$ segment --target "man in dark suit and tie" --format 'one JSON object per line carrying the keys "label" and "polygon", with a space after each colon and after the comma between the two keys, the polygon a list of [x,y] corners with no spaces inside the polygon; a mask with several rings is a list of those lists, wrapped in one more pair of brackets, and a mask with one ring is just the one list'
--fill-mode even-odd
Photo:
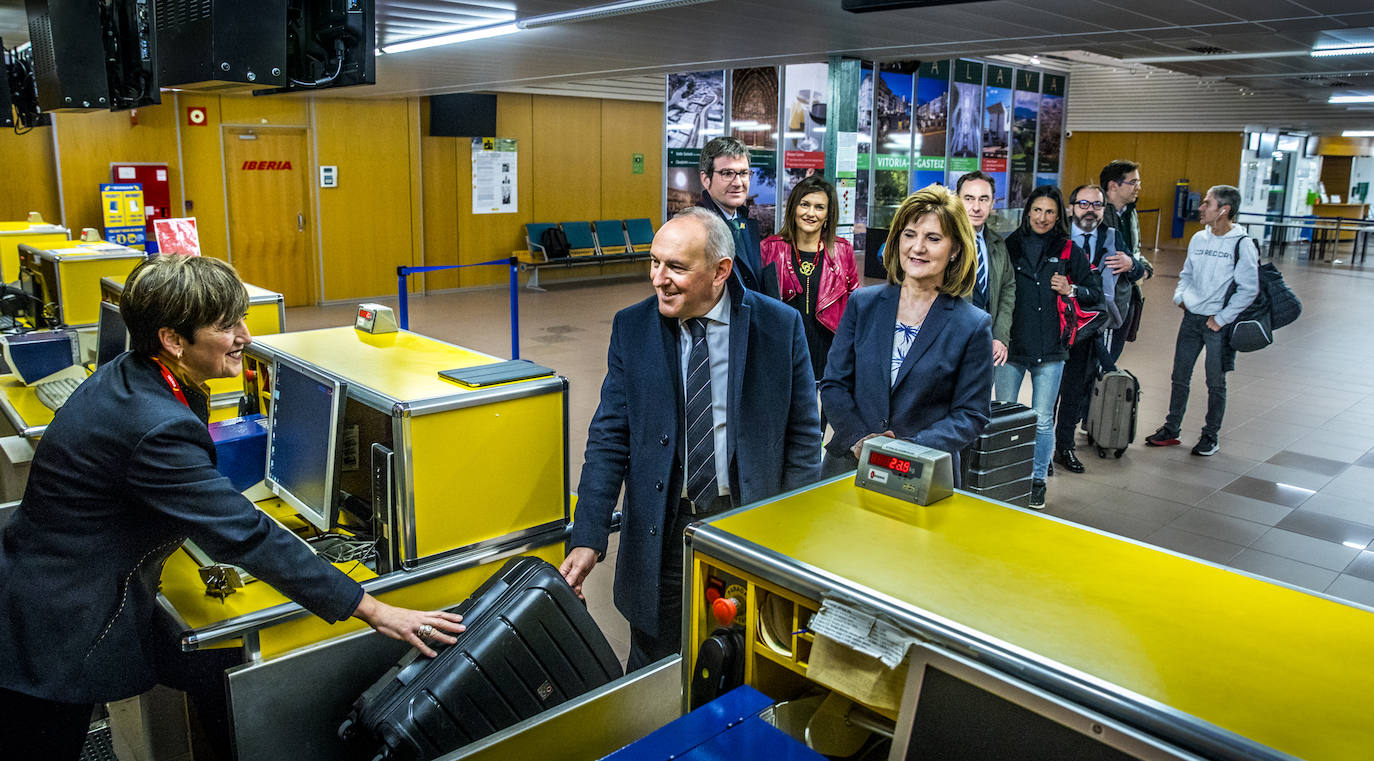
{"label": "man in dark suit and tie", "polygon": [[1102,307],[1109,315],[1103,333],[1090,340],[1077,343],[1070,349],[1064,368],[1059,391],[1054,461],[1070,473],[1083,473],[1086,468],[1075,455],[1075,428],[1086,415],[1093,384],[1100,367],[1112,368],[1108,350],[1114,332],[1121,326],[1130,304],[1131,281],[1144,275],[1143,265],[1126,251],[1117,229],[1103,222],[1106,203],[1103,191],[1097,185],[1081,185],[1070,194],[1071,240],[1083,249],[1092,267],[1101,274],[1104,297]]}
{"label": "man in dark suit and tie", "polygon": [[732,276],[733,236],[716,213],[692,206],[661,227],[651,246],[651,272],[655,295],[615,315],[600,403],[590,426],[571,540],[572,548],[560,570],[576,590],[606,552],[612,514],[624,483],[625,498],[615,582],[615,603],[631,625],[630,670],[641,667],[681,650],[683,532],[688,523],[731,508],[759,501],[815,481],[819,474],[821,434],[814,379],[800,313],[780,302],[748,291]]}
{"label": "man in dark suit and tie", "polygon": [[749,195],[751,176],[748,148],[735,137],[722,136],[711,140],[702,150],[699,165],[699,175],[703,190],[698,206],[714,211],[725,221],[733,240],[733,267],[735,274],[745,288],[775,297],[780,295],[775,273],[766,285],[763,274],[760,247],[761,239],[757,222],[749,217],[745,205]]}
{"label": "man in dark suit and tie", "polygon": [[975,306],[987,312],[992,319],[993,351],[993,366],[1006,363],[1015,303],[1015,276],[1004,239],[987,225],[995,197],[995,182],[993,177],[981,171],[973,171],[963,175],[957,180],[956,190],[975,233],[978,261],[977,277],[973,293],[966,299]]}

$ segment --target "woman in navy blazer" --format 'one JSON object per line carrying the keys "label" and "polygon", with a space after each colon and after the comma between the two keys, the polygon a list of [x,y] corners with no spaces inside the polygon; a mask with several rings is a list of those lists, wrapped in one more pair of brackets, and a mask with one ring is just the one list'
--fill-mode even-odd
{"label": "woman in navy blazer", "polygon": [[249,336],[245,323],[248,295],[231,266],[210,257],[163,256],[140,265],[129,276],[120,307],[133,347],[86,378],[57,413],[37,447],[23,502],[0,534],[0,757],[60,761],[79,757],[94,703],[129,698],[160,682],[190,691],[214,750],[229,754],[222,669],[232,665],[219,649],[181,654],[171,621],[156,601],[163,563],[189,537],[218,560],[239,565],[328,622],[358,617],[385,635],[406,641],[433,656],[424,639],[451,645],[462,628],[456,614],[405,610],[380,602],[251,504],[215,468],[215,450],[208,431],[208,379],[238,375]]}
{"label": "woman in navy blazer", "polygon": [[942,186],[932,185],[909,196],[895,214],[886,246],[887,284],[862,288],[852,295],[836,333],[820,389],[822,407],[835,433],[826,446],[824,474],[831,475],[855,468],[862,443],[875,435],[889,435],[952,454],[957,475],[959,452],[979,435],[989,419],[992,371],[991,319],[987,313],[964,301],[976,282],[977,261],[973,230],[958,196]]}

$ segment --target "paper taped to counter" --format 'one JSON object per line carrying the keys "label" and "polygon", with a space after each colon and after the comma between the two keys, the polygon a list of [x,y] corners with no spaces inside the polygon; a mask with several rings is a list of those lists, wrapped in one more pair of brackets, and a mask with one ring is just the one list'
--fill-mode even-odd
{"label": "paper taped to counter", "polygon": [[909,647],[921,641],[918,637],[906,631],[894,622],[879,617],[869,610],[862,609],[858,605],[833,598],[826,598],[822,603],[819,610],[811,619],[809,627],[815,634],[822,635],[879,660],[890,669],[896,668],[904,658]]}

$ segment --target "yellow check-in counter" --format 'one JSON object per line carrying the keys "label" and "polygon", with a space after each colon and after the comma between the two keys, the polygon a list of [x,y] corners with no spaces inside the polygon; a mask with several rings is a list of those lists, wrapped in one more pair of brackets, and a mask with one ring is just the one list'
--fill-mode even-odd
{"label": "yellow check-in counter", "polygon": [[[555,374],[485,388],[468,388],[440,378],[438,371],[489,364],[501,359],[405,331],[373,336],[346,327],[261,336],[245,351],[245,392],[262,413],[271,415],[276,380],[283,363],[320,373],[346,385],[341,431],[345,452],[334,486],[336,493],[372,507],[370,520],[359,522],[352,513],[332,528],[337,533],[375,540],[375,558],[336,565],[385,603],[420,609],[448,608],[460,603],[512,555],[530,555],[561,564],[568,521],[567,381]],[[323,730],[361,690],[356,680],[375,678],[406,646],[370,635],[363,651],[353,652],[366,625],[355,619],[331,625],[316,618],[263,582],[253,581],[222,597],[208,594],[199,563],[188,550],[175,553],[164,567],[160,602],[178,624],[184,649],[240,648],[244,665],[229,672],[232,710],[255,714],[252,721],[235,720],[239,758],[272,758],[284,730],[314,738],[310,758],[339,758],[332,730]],[[280,500],[270,496],[257,504],[305,539],[321,534]],[[295,699],[287,692],[300,688],[302,704],[270,720],[257,716],[264,700],[280,707]],[[333,664],[298,673],[299,665],[316,657]],[[339,652],[347,652],[350,668],[339,668]]]}
{"label": "yellow check-in counter", "polygon": [[124,277],[146,258],[145,252],[111,243],[70,241],[46,248],[25,244],[19,245],[21,286],[42,302],[38,327],[78,327],[95,325],[98,321],[102,277]]}
{"label": "yellow check-in counter", "polygon": [[61,246],[70,244],[70,231],[65,227],[40,222],[26,222],[0,222],[0,277],[6,283],[12,283],[19,279],[19,246],[23,244],[42,249]]}
{"label": "yellow check-in counter", "polygon": [[1374,614],[1367,609],[1011,506],[960,493],[924,508],[855,487],[850,475],[688,528],[686,569],[692,582],[684,604],[684,691],[689,691],[692,661],[715,626],[703,597],[709,578],[744,588],[745,681],[776,700],[791,700],[824,685],[880,716],[896,719],[892,705],[869,694],[846,693],[812,662],[819,641],[809,624],[828,599],[845,600],[933,645],[949,649],[1204,758],[1300,758],[1318,761],[1368,758],[1374,739],[1365,696],[1374,670],[1363,657],[1374,645]]}

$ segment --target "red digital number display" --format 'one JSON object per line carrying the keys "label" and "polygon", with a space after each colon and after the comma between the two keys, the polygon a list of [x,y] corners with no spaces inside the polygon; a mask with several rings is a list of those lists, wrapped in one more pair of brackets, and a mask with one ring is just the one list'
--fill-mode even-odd
{"label": "red digital number display", "polygon": [[880,452],[875,451],[870,453],[868,461],[869,464],[887,469],[902,475],[911,475],[912,471],[912,461],[884,454]]}

